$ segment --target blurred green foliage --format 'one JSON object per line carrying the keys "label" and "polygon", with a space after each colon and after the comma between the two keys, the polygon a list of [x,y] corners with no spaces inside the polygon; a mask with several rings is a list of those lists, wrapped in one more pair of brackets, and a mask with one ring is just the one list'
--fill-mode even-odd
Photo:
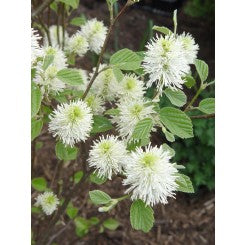
{"label": "blurred green foliage", "polygon": [[213,0],[188,0],[188,1],[184,9],[184,12],[192,17],[202,17],[206,19],[210,19],[210,20],[214,19],[215,7],[215,1]]}

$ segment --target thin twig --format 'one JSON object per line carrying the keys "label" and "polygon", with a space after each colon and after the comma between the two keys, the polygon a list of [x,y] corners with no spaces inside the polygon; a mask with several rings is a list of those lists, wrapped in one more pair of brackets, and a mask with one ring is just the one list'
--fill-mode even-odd
{"label": "thin twig", "polygon": [[125,11],[128,7],[130,5],[126,4],[124,6],[115,18],[110,25],[107,35],[102,48],[97,64],[96,69],[82,97],[83,101],[85,99],[94,81],[98,74],[99,66],[101,63],[103,56],[104,53],[107,47],[111,33],[114,27],[116,22],[119,18]]}
{"label": "thin twig", "polygon": [[40,14],[44,9],[45,11],[45,8],[49,6],[54,0],[46,0],[38,7],[37,8],[37,9],[33,11],[33,13],[31,15],[32,19],[33,18]]}
{"label": "thin twig", "polygon": [[71,224],[73,221],[74,220],[70,220],[68,223],[55,234],[52,236],[47,244],[48,245],[50,245],[53,241],[53,240],[63,233]]}
{"label": "thin twig", "polygon": [[201,115],[192,116],[189,118],[194,119],[203,119],[214,118],[215,116],[214,112],[213,114]]}

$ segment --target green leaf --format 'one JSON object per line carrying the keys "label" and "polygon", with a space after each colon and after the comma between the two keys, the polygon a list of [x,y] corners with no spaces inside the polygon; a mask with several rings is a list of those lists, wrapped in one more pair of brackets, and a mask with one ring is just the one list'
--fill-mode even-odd
{"label": "green leaf", "polygon": [[37,178],[33,178],[31,182],[32,187],[36,190],[39,191],[45,191],[47,187],[47,183],[45,179],[43,177],[39,177]]}
{"label": "green leaf", "polygon": [[177,90],[173,90],[169,88],[168,88],[164,90],[165,95],[166,95],[173,105],[180,107],[181,107],[186,104],[187,100],[187,98],[184,92],[178,89]]}
{"label": "green leaf", "polygon": [[61,142],[57,142],[55,148],[56,155],[58,159],[66,161],[72,160],[76,159],[78,151],[79,150],[75,147],[66,146]]}
{"label": "green leaf", "polygon": [[152,129],[153,123],[153,122],[151,118],[146,118],[142,120],[137,123],[134,129],[132,136],[133,139],[138,140],[144,139],[149,137],[151,129]]}
{"label": "green leaf", "polygon": [[100,221],[99,218],[95,217],[92,217],[88,220],[91,225],[97,225],[99,222]]}
{"label": "green leaf", "polygon": [[171,157],[174,157],[175,155],[175,150],[169,146],[165,143],[162,145],[162,147],[164,151],[168,151],[169,152]]}
{"label": "green leaf", "polygon": [[100,185],[106,182],[107,180],[107,178],[103,177],[99,177],[96,173],[92,173],[90,176],[90,181],[98,185]]}
{"label": "green leaf", "polygon": [[76,185],[79,181],[80,183],[80,181],[82,178],[84,174],[83,171],[77,171],[74,175],[74,182]]}
{"label": "green leaf", "polygon": [[31,116],[32,118],[37,114],[39,110],[41,105],[42,97],[41,91],[38,86],[34,83],[32,81],[31,86]]}
{"label": "green leaf", "polygon": [[194,193],[194,191],[192,183],[189,177],[183,174],[179,174],[179,172],[177,176],[176,183],[177,183],[179,187],[178,186],[178,191],[188,193]]}
{"label": "green leaf", "polygon": [[43,123],[41,119],[37,120],[33,119],[31,121],[31,141],[33,141],[41,132],[43,125]]}
{"label": "green leaf", "polygon": [[113,65],[122,70],[135,70],[139,68],[142,61],[142,58],[134,52],[128,49],[123,49],[121,50],[120,50],[111,56],[110,60],[110,64]]}
{"label": "green leaf", "polygon": [[207,114],[210,114],[215,113],[215,99],[213,98],[207,98],[203,100],[199,103],[199,105],[198,109],[203,112]]}
{"label": "green leaf", "polygon": [[42,69],[45,70],[46,70],[53,61],[54,59],[54,55],[46,55],[43,62],[43,65]]}
{"label": "green leaf", "polygon": [[113,108],[108,110],[103,114],[108,115],[116,115],[116,116],[120,114],[120,110],[118,109]]}
{"label": "green leaf", "polygon": [[113,128],[112,124],[111,123],[107,118],[102,116],[94,115],[93,119],[94,123],[93,121],[93,127],[91,131],[91,133],[98,133],[107,131]]}
{"label": "green leaf", "polygon": [[50,5],[50,7],[53,11],[57,13],[57,3],[56,2],[52,2]]}
{"label": "green leaf", "polygon": [[114,230],[113,231],[117,229],[120,224],[118,221],[112,218],[110,218],[108,219],[103,222],[103,226],[108,229],[110,230]]}
{"label": "green leaf", "polygon": [[78,210],[76,207],[67,207],[66,212],[66,213],[70,219],[73,219],[77,216]]}
{"label": "green leaf", "polygon": [[164,34],[167,35],[171,35],[173,33],[169,28],[162,26],[163,27],[157,26],[153,26],[153,28],[152,29],[159,32]]}
{"label": "green leaf", "polygon": [[181,138],[189,138],[193,137],[193,126],[191,120],[185,113],[178,109],[171,107],[165,107],[160,110],[160,119],[164,126],[169,129],[171,133],[180,137]]}
{"label": "green leaf", "polygon": [[122,82],[121,81],[123,78],[124,77],[122,71],[117,67],[113,67],[112,71],[113,69],[113,73],[116,78],[118,82]]}
{"label": "green leaf", "polygon": [[67,69],[63,69],[57,72],[57,78],[64,82],[65,83],[72,86],[75,86],[83,84],[83,81],[81,76],[78,70],[73,69],[69,68],[65,68]]}
{"label": "green leaf", "polygon": [[98,190],[93,190],[95,191],[90,191],[89,194],[91,201],[96,205],[106,204],[110,202],[111,201],[111,197],[109,195],[102,191]]}
{"label": "green leaf", "polygon": [[76,229],[76,234],[78,237],[82,237],[88,233],[89,229],[89,224],[87,220],[81,217],[76,217],[74,221]]}
{"label": "green leaf", "polygon": [[175,140],[175,139],[174,135],[166,130],[164,133],[166,138],[169,142],[174,142]]}
{"label": "green leaf", "polygon": [[193,87],[196,83],[195,79],[190,75],[188,75],[182,79],[186,80],[185,81],[185,83],[183,84],[185,84],[187,88],[189,88]]}
{"label": "green leaf", "polygon": [[86,22],[86,17],[83,15],[79,16],[81,17],[76,17],[71,20],[70,23],[70,24],[75,26],[79,26],[79,27],[85,24]]}
{"label": "green leaf", "polygon": [[142,200],[137,200],[133,202],[130,209],[130,221],[133,228],[137,230],[140,230],[146,233],[150,231],[150,230],[153,226],[154,220],[154,213],[151,207],[146,205]]}
{"label": "green leaf", "polygon": [[42,212],[42,209],[40,207],[32,206],[31,209],[31,213],[37,213],[38,214]]}
{"label": "green leaf", "polygon": [[76,9],[77,8],[79,4],[79,0],[57,0],[60,2],[65,3],[65,4],[70,6],[74,9]]}
{"label": "green leaf", "polygon": [[195,62],[195,66],[201,80],[203,82],[207,79],[209,71],[208,65],[203,61],[198,59],[196,59]]}

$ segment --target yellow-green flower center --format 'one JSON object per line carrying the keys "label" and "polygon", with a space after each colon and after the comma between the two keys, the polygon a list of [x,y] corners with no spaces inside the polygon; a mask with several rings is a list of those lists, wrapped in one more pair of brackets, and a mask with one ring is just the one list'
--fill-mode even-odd
{"label": "yellow-green flower center", "polygon": [[139,116],[143,109],[143,106],[141,105],[134,105],[131,109],[131,114],[137,117],[139,117]]}
{"label": "yellow-green flower center", "polygon": [[111,151],[112,143],[111,142],[105,141],[106,142],[102,142],[100,145],[100,149],[102,153],[102,154],[106,154],[109,153],[110,149]]}
{"label": "yellow-green flower center", "polygon": [[46,205],[51,205],[55,203],[55,197],[53,196],[49,196],[44,200],[46,201],[44,201]]}
{"label": "yellow-green flower center", "polygon": [[78,106],[73,106],[70,110],[68,115],[69,119],[72,123],[76,122],[76,121],[81,119],[83,118],[83,114],[81,110]]}
{"label": "yellow-green flower center", "polygon": [[126,91],[127,90],[131,91],[132,90],[136,87],[136,83],[135,79],[131,78],[128,78],[126,81],[126,85],[125,83],[126,87]]}
{"label": "yellow-green flower center", "polygon": [[143,158],[141,160],[142,164],[146,167],[150,167],[154,166],[154,165],[156,162],[158,158],[154,154],[150,153],[145,153]]}

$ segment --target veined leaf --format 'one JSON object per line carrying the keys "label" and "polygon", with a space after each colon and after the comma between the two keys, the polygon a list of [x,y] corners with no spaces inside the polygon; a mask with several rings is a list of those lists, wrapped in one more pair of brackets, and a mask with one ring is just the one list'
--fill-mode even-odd
{"label": "veined leaf", "polygon": [[199,105],[198,109],[203,112],[207,114],[210,114],[215,113],[215,99],[213,98],[205,98],[207,99],[203,99],[199,104]]}
{"label": "veined leaf", "polygon": [[195,66],[199,76],[202,82],[203,82],[207,79],[209,71],[208,65],[203,61],[198,59],[196,59],[195,62]]}
{"label": "veined leaf", "polygon": [[189,177],[183,174],[179,174],[179,172],[177,176],[176,183],[177,183],[179,187],[178,186],[178,191],[184,192],[187,193],[194,193],[194,191],[192,183]]}
{"label": "veined leaf", "polygon": [[184,92],[178,89],[177,90],[173,90],[169,88],[168,88],[164,90],[165,95],[166,95],[172,104],[176,106],[181,107],[186,104],[187,100],[187,98]]}
{"label": "veined leaf", "polygon": [[153,28],[152,29],[159,32],[164,34],[167,35],[171,35],[173,32],[168,28],[163,26],[159,27],[161,26],[153,26]]}
{"label": "veined leaf", "polygon": [[109,130],[113,128],[113,127],[110,121],[106,117],[95,115],[93,118],[94,123],[93,124],[93,129],[92,127],[91,133],[95,133],[104,132]]}
{"label": "veined leaf", "polygon": [[75,86],[80,85],[83,83],[83,80],[78,70],[73,69],[69,68],[65,68],[67,69],[63,69],[57,72],[57,78],[64,82],[65,83],[69,85]]}
{"label": "veined leaf", "polygon": [[102,191],[98,190],[93,190],[95,191],[90,191],[89,194],[91,201],[96,205],[101,205],[109,203],[111,201],[111,197],[109,195]]}
{"label": "veined leaf", "polygon": [[142,61],[142,58],[134,52],[131,50],[127,49],[124,49],[120,50],[111,56],[110,60],[110,64],[113,65],[122,70],[135,70],[139,68]]}
{"label": "veined leaf", "polygon": [[137,123],[134,129],[132,136],[133,139],[137,140],[141,140],[149,137],[149,135],[153,125],[153,122],[151,118],[146,118],[142,120]]}
{"label": "veined leaf", "polygon": [[140,230],[146,233],[147,231],[148,233],[153,226],[154,220],[154,213],[151,207],[146,205],[142,200],[137,200],[133,202],[130,209],[130,221],[133,228],[137,230]]}
{"label": "veined leaf", "polygon": [[165,107],[160,110],[160,119],[164,126],[169,129],[171,133],[180,137],[181,138],[189,138],[193,137],[193,126],[191,120],[185,113],[178,109],[171,107]]}
{"label": "veined leaf", "polygon": [[39,110],[41,105],[42,97],[41,91],[38,86],[34,83],[32,81],[31,86],[31,116],[32,118],[37,114]]}

